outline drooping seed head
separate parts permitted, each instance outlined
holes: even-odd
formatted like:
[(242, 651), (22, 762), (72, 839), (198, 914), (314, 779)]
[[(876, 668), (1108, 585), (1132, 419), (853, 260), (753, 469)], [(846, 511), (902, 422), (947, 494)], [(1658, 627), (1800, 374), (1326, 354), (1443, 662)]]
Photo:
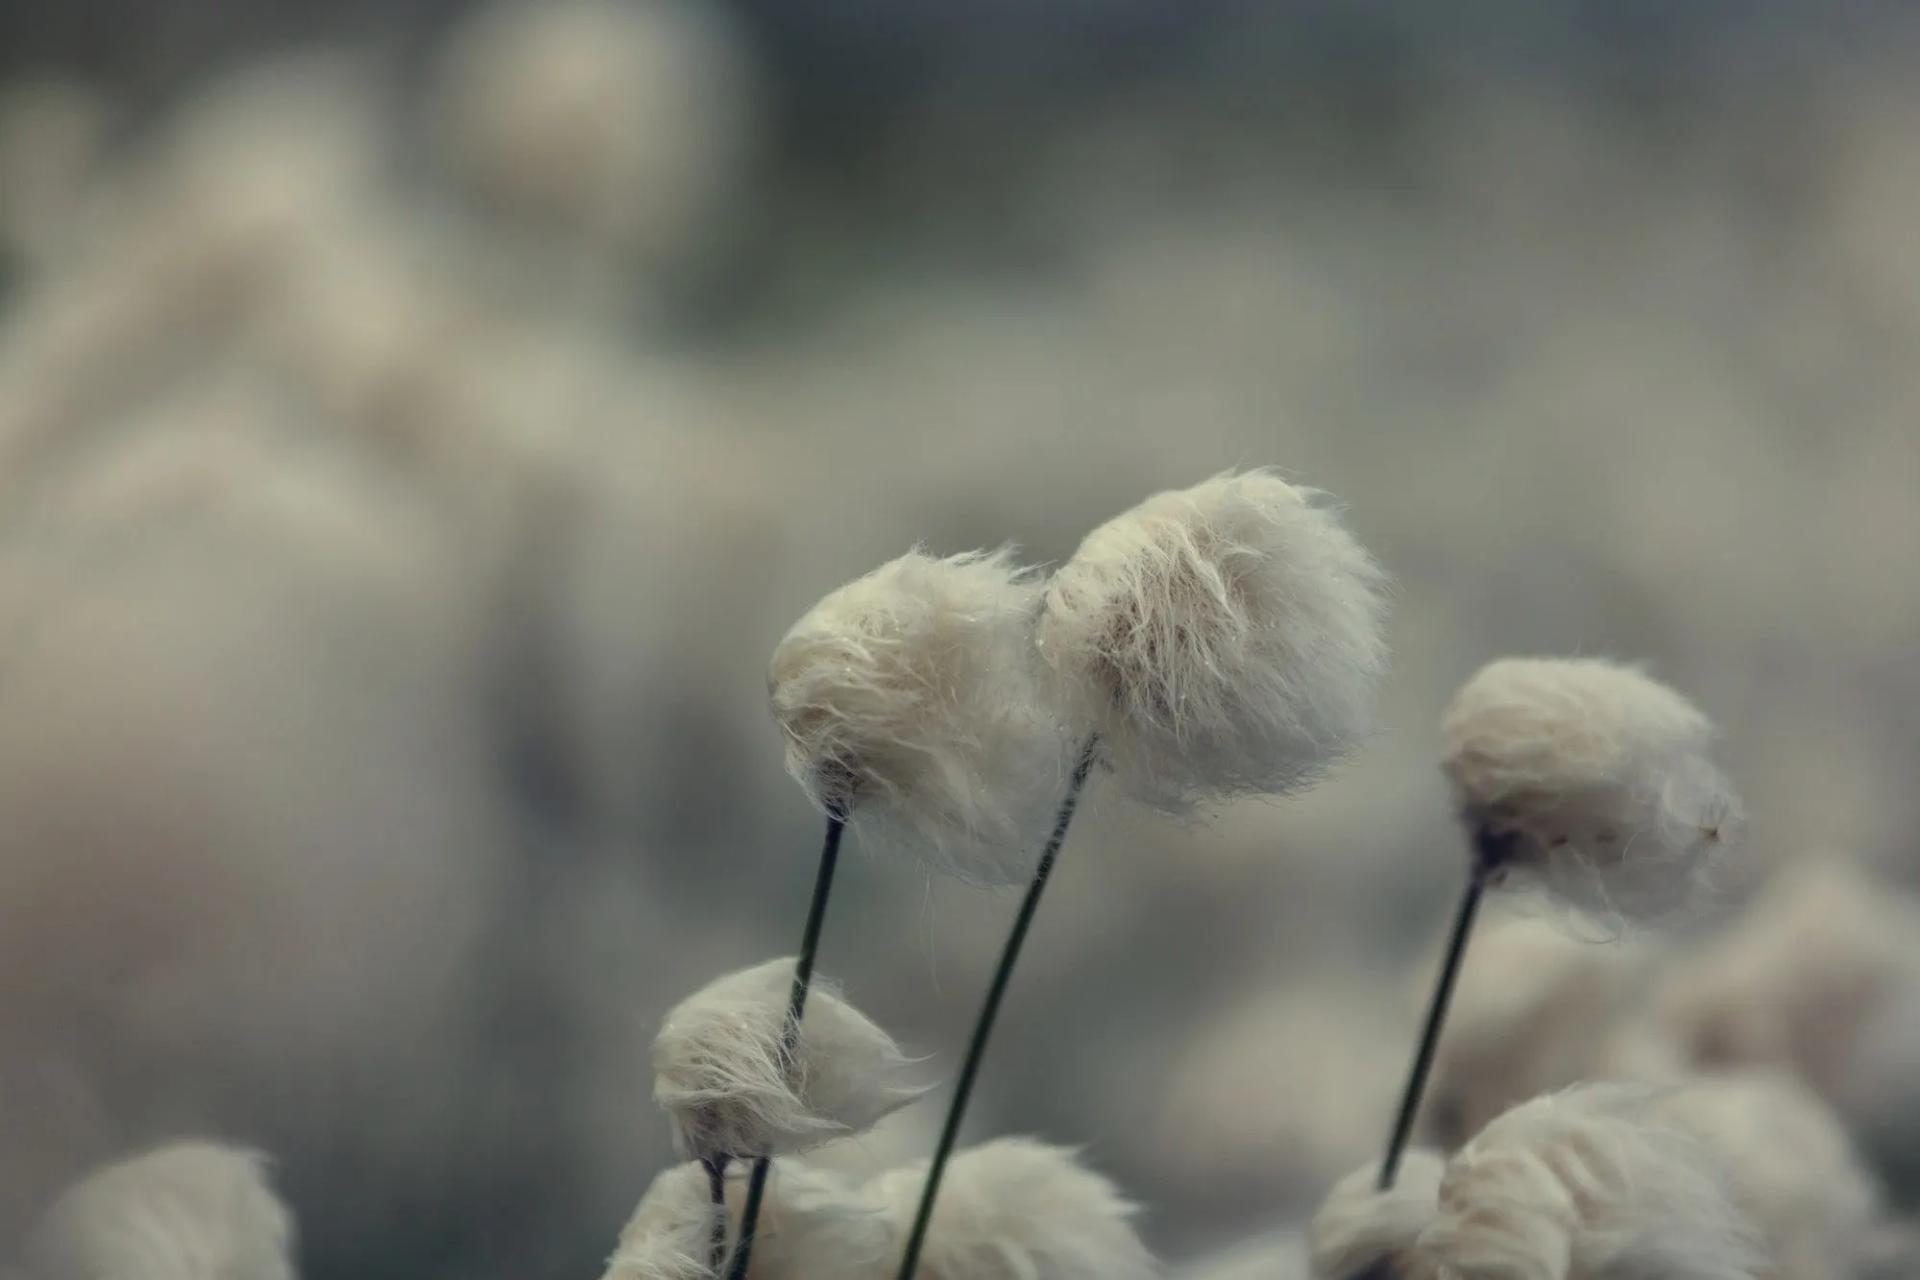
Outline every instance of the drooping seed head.
[(923, 1088), (906, 1079), (912, 1063), (887, 1034), (817, 976), (812, 985), (798, 1037), (789, 1055), (784, 1038), (794, 960), (784, 957), (722, 977), (684, 1000), (666, 1015), (654, 1042), (655, 1098), (672, 1120), (677, 1148), (691, 1159), (706, 1160), (794, 1153), (864, 1129), (922, 1094)]
[(1385, 574), (1345, 527), (1325, 494), (1289, 484), (1268, 470), (1224, 474), (1188, 489), (1158, 494), (1092, 532), (1053, 577), (1038, 630), (1039, 647), (1081, 723), (1100, 737), (1103, 757), (1134, 796), (1167, 812), (1186, 813), (1202, 802), (1244, 794), (1283, 794), (1308, 784), (1361, 740), (1370, 728), (1376, 684), (1387, 662)]
[(36, 1228), (26, 1249), (27, 1274), (38, 1280), (210, 1280), (294, 1280), (292, 1219), (268, 1182), (265, 1159), (257, 1153), (206, 1142), (182, 1142), (98, 1170), (60, 1195)]

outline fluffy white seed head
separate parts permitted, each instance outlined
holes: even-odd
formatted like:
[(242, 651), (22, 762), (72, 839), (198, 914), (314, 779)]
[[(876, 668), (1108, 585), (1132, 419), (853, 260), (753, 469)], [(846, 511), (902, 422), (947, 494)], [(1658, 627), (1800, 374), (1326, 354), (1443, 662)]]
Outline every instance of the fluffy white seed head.
[(1560, 901), (1603, 917), (1645, 919), (1681, 910), (1702, 886), (1712, 861), (1736, 835), (1740, 817), (1739, 797), (1706, 755), (1714, 728), (1684, 697), (1633, 668), (1598, 659), (1502, 659), (1485, 666), (1459, 691), (1443, 717), (1446, 774), (1452, 782), (1464, 821), (1484, 848), (1495, 848), (1507, 877), (1534, 881)]
[(720, 1206), (713, 1204), (706, 1174), (699, 1165), (690, 1163), (669, 1168), (656, 1177), (620, 1234), (616, 1248), (608, 1260), (603, 1280), (712, 1280), (708, 1260), (712, 1235), (723, 1214)]
[[(754, 1280), (804, 1280), (832, 1276), (856, 1280), (883, 1280), (897, 1262), (900, 1243), (893, 1223), (860, 1188), (800, 1160), (782, 1158), (771, 1165), (757, 1224), (750, 1276)], [(622, 1232), (602, 1280), (713, 1280), (707, 1263), (712, 1235), (724, 1212), (712, 1203), (708, 1176), (699, 1165), (688, 1162), (659, 1174)], [(724, 1214), (730, 1247), (737, 1242), (750, 1165), (737, 1161), (728, 1169)]]
[[(957, 1154), (947, 1166), (917, 1274), (927, 1280), (1151, 1280), (1158, 1268), (1131, 1224), (1136, 1210), (1107, 1179), (1081, 1166), (1074, 1151), (1019, 1137), (993, 1140)], [(917, 1205), (928, 1166), (925, 1161), (880, 1175), (869, 1187), (875, 1201), (905, 1232)]]
[(1495, 1280), (1620, 1280), (1648, 1276), (1684, 1276), (1707, 1280), (1753, 1280), (1759, 1259), (1751, 1226), (1736, 1206), (1726, 1166), (1709, 1146), (1654, 1114), (1655, 1092), (1634, 1086), (1589, 1085), (1528, 1101), (1495, 1120), (1449, 1161), (1439, 1189), (1439, 1213), (1418, 1239), (1417, 1252), (1446, 1275)]
[[(882, 1205), (876, 1203), (865, 1186), (851, 1183), (806, 1161), (782, 1158), (772, 1165), (756, 1230), (751, 1273), (753, 1280), (810, 1280), (814, 1277), (842, 1277), (846, 1280), (886, 1280), (898, 1265), (905, 1229)], [(746, 1167), (738, 1167), (727, 1200), (735, 1237), (745, 1193)]]
[(654, 1042), (655, 1097), (674, 1123), (676, 1147), (689, 1158), (750, 1157), (797, 1152), (865, 1128), (924, 1092), (905, 1078), (912, 1063), (884, 1031), (850, 1005), (817, 975), (811, 987), (798, 1039), (789, 1057), (783, 1039), (794, 960), (785, 957), (725, 976), (687, 998), (668, 1013)]
[(1383, 1192), (1376, 1189), (1379, 1161), (1362, 1167), (1338, 1181), (1312, 1219), (1308, 1232), (1312, 1276), (1317, 1280), (1358, 1280), (1376, 1277), (1410, 1280), (1423, 1271), (1414, 1245), (1438, 1213), (1438, 1196), (1445, 1160), (1433, 1151), (1414, 1149), (1404, 1153), (1392, 1187)]
[(1377, 682), (1387, 663), (1385, 573), (1343, 525), (1325, 494), (1288, 484), (1269, 470), (1222, 475), (1188, 489), (1160, 493), (1090, 533), (1049, 585), (1037, 643), (1081, 723), (1100, 736), (1103, 756), (1133, 795), (1167, 812), (1186, 813), (1202, 801), (1249, 793), (1282, 794), (1305, 785), (1360, 741), (1370, 728)]
[(1769, 1280), (1827, 1280), (1867, 1230), (1879, 1208), (1880, 1190), (1862, 1163), (1837, 1115), (1810, 1090), (1784, 1072), (1760, 1071), (1700, 1079), (1655, 1096), (1653, 1114), (1689, 1132), (1714, 1152), (1729, 1173), (1735, 1201), (1760, 1234), (1770, 1266)]
[(168, 1146), (97, 1171), (65, 1192), (50, 1208), (31, 1237), (25, 1254), (26, 1274), (40, 1280), (294, 1280), (291, 1256), (294, 1233), (291, 1217), (270, 1186), (264, 1158), (256, 1153), (204, 1142), (187, 1142)]
[(863, 838), (886, 848), (905, 847), (959, 876), (985, 883), (1017, 883), (1029, 874), (1065, 788), (1071, 748), (1041, 693), (1033, 650), (1033, 625), (1042, 587), (1004, 551), (935, 558), (916, 550), (829, 594), (795, 624), (774, 652), (769, 675), (769, 701), (786, 741), (788, 768), (822, 810), (844, 813)]

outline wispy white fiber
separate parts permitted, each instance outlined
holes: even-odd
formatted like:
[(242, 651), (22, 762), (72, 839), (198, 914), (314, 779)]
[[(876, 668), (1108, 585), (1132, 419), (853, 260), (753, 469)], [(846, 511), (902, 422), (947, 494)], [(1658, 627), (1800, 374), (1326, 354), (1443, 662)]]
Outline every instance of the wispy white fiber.
[(1376, 1189), (1380, 1162), (1372, 1162), (1341, 1179), (1332, 1189), (1310, 1223), (1308, 1233), (1311, 1273), (1315, 1280), (1356, 1280), (1383, 1263), (1397, 1280), (1410, 1280), (1417, 1274), (1425, 1274), (1414, 1246), (1437, 1215), (1439, 1189), (1445, 1165), (1440, 1154), (1420, 1148), (1404, 1152), (1392, 1187), (1383, 1192)]
[(1457, 694), (1444, 715), (1445, 765), (1465, 821), (1474, 832), (1508, 842), (1502, 869), (1507, 878), (1537, 882), (1557, 899), (1605, 918), (1645, 919), (1682, 911), (1704, 886), (1714, 859), (1737, 833), (1742, 808), (1735, 791), (1706, 754), (1714, 731), (1707, 718), (1676, 692), (1631, 667), (1599, 659), (1508, 658), (1487, 664)]
[[(1158, 1267), (1132, 1226), (1136, 1207), (1124, 1199), (1110, 1181), (1081, 1165), (1074, 1151), (1021, 1136), (994, 1140), (958, 1153), (947, 1166), (917, 1274), (923, 1280), (1151, 1280)], [(880, 1175), (869, 1186), (870, 1193), (906, 1237), (928, 1168), (925, 1161)]]
[(294, 1227), (289, 1213), (269, 1185), (265, 1159), (257, 1153), (206, 1142), (182, 1142), (115, 1164), (93, 1173), (64, 1193), (50, 1208), (30, 1238), (24, 1257), (26, 1274), (34, 1280), (293, 1280)]
[(1072, 750), (1041, 692), (1033, 649), (1033, 622), (1043, 589), (1033, 575), (1018, 568), (1007, 551), (934, 558), (916, 550), (831, 593), (797, 622), (774, 652), (768, 681), (772, 711), (786, 738), (788, 768), (820, 808), (843, 812), (868, 842), (882, 849), (906, 848), (962, 878), (988, 883), (1019, 883), (1030, 873), (1065, 788)]
[(681, 1002), (666, 1016), (654, 1042), (655, 1098), (673, 1122), (677, 1149), (692, 1159), (790, 1154), (864, 1129), (924, 1092), (905, 1077), (913, 1064), (884, 1031), (850, 1005), (816, 974), (791, 1058), (782, 1040), (795, 961), (784, 957), (722, 977)]
[(1387, 663), (1385, 574), (1342, 523), (1327, 494), (1289, 484), (1271, 470), (1226, 473), (1186, 490), (1162, 492), (1093, 531), (1053, 577), (1038, 631), (1039, 647), (1083, 724), (1100, 734), (1103, 755), (1131, 794), (1165, 811), (1185, 814), (1201, 802), (1246, 793), (1283, 794), (1308, 784), (1362, 739), (1371, 726), (1376, 684)]
[(1439, 1188), (1439, 1213), (1418, 1239), (1417, 1252), (1450, 1276), (1484, 1277), (1488, 1280), (1629, 1280), (1636, 1277), (1686, 1277), (1690, 1280), (1749, 1280), (1764, 1273), (1752, 1226), (1735, 1205), (1728, 1169), (1710, 1146), (1655, 1114), (1656, 1092), (1638, 1086), (1588, 1085), (1529, 1101), (1499, 1117), (1449, 1160)]

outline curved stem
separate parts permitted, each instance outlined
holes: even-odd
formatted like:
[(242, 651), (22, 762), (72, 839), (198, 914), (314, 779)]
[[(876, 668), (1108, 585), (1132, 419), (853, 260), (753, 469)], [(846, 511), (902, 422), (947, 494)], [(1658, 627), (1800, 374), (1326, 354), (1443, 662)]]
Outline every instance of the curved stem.
[(1073, 817), (1095, 758), (1096, 739), (1088, 738), (1077, 761), (1048, 840), (1008, 937), (973, 1032), (926, 1181), (898, 1273), (898, 1280), (913, 1280), (945, 1168), (949, 1162), (998, 1012), (1010, 982), (1011, 975)]
[[(790, 1068), (796, 1050), (845, 823), (843, 814), (829, 813), (810, 904), (793, 977), (782, 1038), (783, 1057)], [(750, 1176), (738, 1237), (727, 1273), (728, 1280), (745, 1280), (770, 1166), (770, 1156), (757, 1157)]]

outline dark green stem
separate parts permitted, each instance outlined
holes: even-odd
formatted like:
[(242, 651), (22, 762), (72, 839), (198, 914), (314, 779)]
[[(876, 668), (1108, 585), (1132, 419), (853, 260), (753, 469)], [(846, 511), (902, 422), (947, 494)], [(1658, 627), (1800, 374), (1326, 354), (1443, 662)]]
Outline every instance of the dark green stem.
[(1457, 910), (1453, 930), (1446, 951), (1376, 1185), (1381, 1192), (1391, 1188), (1418, 1113), (1480, 902), (1493, 872), (1505, 852), (1503, 843), (1482, 833), (1476, 836), (1473, 866)]
[[(829, 813), (813, 891), (791, 987), (782, 1037), (783, 1058), (790, 1068), (797, 1046), (845, 824), (844, 815)], [(744, 1203), (739, 1234), (727, 1273), (728, 1280), (745, 1280), (771, 1161), (770, 1156), (762, 1155), (755, 1160)]]
[(730, 1158), (722, 1155), (710, 1160), (702, 1160), (701, 1164), (708, 1178), (710, 1201), (719, 1211), (710, 1233), (708, 1268), (711, 1273), (717, 1276), (725, 1260), (727, 1237), (727, 1224), (725, 1212), (725, 1172)]
[(945, 1168), (950, 1159), (997, 1015), (1017, 960), (1070, 825), (1095, 758), (1096, 741), (1090, 738), (1082, 749), (1056, 817), (1055, 823), (1008, 937), (972, 1035), (933, 1159), (930, 1166), (898, 1274), (898, 1280), (913, 1280)]

